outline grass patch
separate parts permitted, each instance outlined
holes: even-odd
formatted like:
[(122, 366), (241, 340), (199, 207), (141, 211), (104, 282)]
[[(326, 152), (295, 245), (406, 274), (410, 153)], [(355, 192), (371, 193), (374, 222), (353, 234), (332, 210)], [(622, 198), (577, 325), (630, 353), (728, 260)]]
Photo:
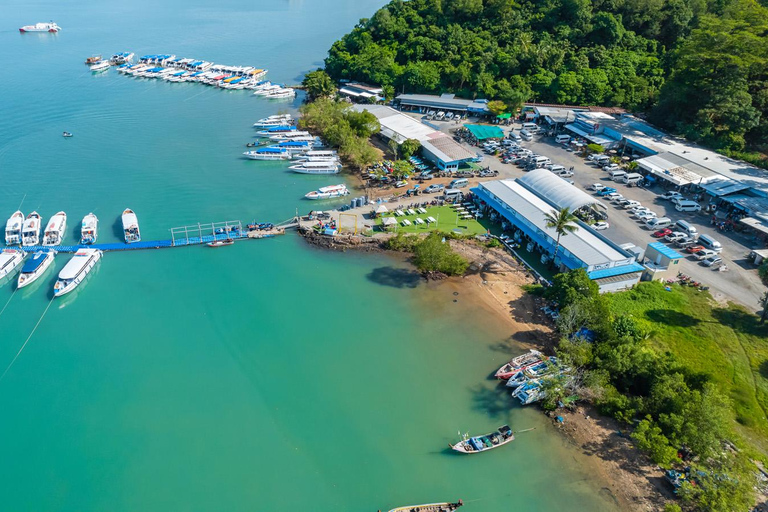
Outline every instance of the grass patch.
[[(388, 213), (383, 217), (377, 219), (376, 225), (381, 227), (382, 222), (382, 218), (390, 217), (394, 217), (398, 222), (397, 228), (389, 228), (393, 231), (400, 233), (428, 233), (435, 230), (448, 233), (456, 230), (463, 234), (473, 234), (471, 235), (484, 234), (491, 227), (491, 223), (484, 219), (461, 219), (456, 211), (449, 206), (426, 207), (427, 213), (423, 214), (407, 215), (399, 217), (395, 217), (393, 212)], [(413, 223), (416, 218), (420, 218), (426, 221), (426, 218), (431, 216), (437, 220), (437, 224), (425, 224), (417, 225)], [(411, 226), (402, 226), (402, 219), (407, 219), (411, 222)]]
[(651, 332), (650, 340), (659, 350), (671, 352), (692, 370), (708, 375), (733, 401), (734, 418), (740, 427), (739, 432), (758, 445), (761, 451), (768, 454), (768, 423), (765, 418), (768, 407), (768, 326), (759, 324), (758, 317), (741, 307), (732, 304), (727, 307), (719, 307), (712, 302), (709, 293), (674, 284), (668, 292), (660, 282), (640, 284), (630, 291), (611, 296), (611, 306), (615, 314), (631, 314)]

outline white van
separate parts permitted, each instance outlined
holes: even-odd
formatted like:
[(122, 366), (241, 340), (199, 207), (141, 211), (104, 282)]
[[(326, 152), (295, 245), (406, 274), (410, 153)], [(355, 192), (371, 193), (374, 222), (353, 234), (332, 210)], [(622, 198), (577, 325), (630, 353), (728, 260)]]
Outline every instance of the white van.
[(628, 173), (622, 178), (623, 183), (628, 184), (634, 184), (638, 183), (644, 179), (643, 175), (638, 173)]
[(570, 142), (571, 138), (569, 135), (557, 135), (555, 139), (555, 142), (559, 144), (566, 144)]
[(716, 240), (710, 236), (705, 234), (703, 234), (698, 237), (698, 243), (703, 246), (707, 249), (720, 253), (722, 250), (722, 245)]
[(535, 163), (537, 168), (541, 168), (551, 164), (551, 160), (547, 157), (543, 156), (535, 156), (530, 162)]
[(533, 134), (537, 133), (539, 129), (538, 125), (534, 123), (528, 122), (527, 123), (523, 123), (523, 129), (524, 129)]
[(677, 211), (681, 211), (693, 212), (701, 210), (701, 206), (697, 202), (689, 200), (682, 200), (677, 203), (675, 207)]
[(551, 172), (555, 173), (566, 170), (566, 168), (564, 166), (560, 165), (550, 165), (546, 166)]
[(593, 161), (597, 166), (601, 168), (609, 163), (610, 163), (610, 159), (611, 158), (606, 155), (599, 155), (594, 158)]
[(670, 226), (672, 223), (671, 219), (664, 217), (658, 218), (653, 218), (645, 222), (646, 226), (652, 230), (656, 230)]
[(521, 140), (521, 136), (513, 131), (510, 131), (508, 135), (508, 138), (516, 142), (520, 142)]
[(444, 191), (444, 199), (449, 200), (459, 199), (459, 200), (463, 198), (463, 193), (461, 190), (455, 189), (448, 189)]
[(616, 182), (621, 181), (622, 181), (627, 174), (625, 171), (621, 170), (614, 170), (609, 172), (609, 176), (611, 180)]
[(457, 189), (462, 188), (468, 186), (468, 179), (464, 178), (458, 178), (460, 179), (455, 179), (451, 181), (448, 188), (451, 189)]
[(533, 138), (532, 133), (528, 131), (525, 129), (521, 129), (519, 133), (520, 137), (524, 140), (527, 141), (531, 141)]
[(697, 228), (684, 220), (680, 220), (675, 223), (675, 229), (694, 237), (698, 234)]

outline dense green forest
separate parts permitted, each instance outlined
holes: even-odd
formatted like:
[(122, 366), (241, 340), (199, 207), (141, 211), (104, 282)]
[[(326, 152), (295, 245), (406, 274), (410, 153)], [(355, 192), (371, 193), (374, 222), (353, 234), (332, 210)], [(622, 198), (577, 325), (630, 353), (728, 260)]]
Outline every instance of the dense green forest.
[(635, 112), (646, 112), (656, 124), (725, 152), (741, 152), (745, 147), (762, 149), (768, 130), (768, 9), (753, 0), (393, 0), (331, 47), (325, 68), (334, 80), (349, 79), (384, 85), (389, 96), (396, 92), (427, 93), (454, 92), (461, 96), (502, 100), (510, 106), (529, 100), (564, 104), (621, 106)]

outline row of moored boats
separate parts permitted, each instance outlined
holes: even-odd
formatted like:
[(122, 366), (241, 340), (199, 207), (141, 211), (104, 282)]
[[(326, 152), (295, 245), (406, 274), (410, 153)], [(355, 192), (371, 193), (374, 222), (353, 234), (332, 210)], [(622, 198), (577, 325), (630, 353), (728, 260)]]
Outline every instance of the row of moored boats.
[[(20, 211), (15, 211), (6, 222), (5, 233), (5, 243), (9, 246), (33, 247), (38, 245), (53, 247), (61, 245), (67, 226), (67, 214), (61, 211), (52, 216), (43, 230), (42, 217), (37, 212), (33, 212), (26, 216)], [(125, 242), (129, 243), (138, 242), (141, 238), (137, 216), (131, 209), (125, 209), (121, 216)], [(99, 220), (95, 214), (90, 213), (82, 219), (80, 234), (80, 245), (92, 245), (97, 241)]]
[[(0, 281), (21, 266), (21, 270), (17, 279), (17, 287), (20, 289), (30, 285), (43, 276), (51, 265), (57, 252), (51, 248), (40, 249), (27, 258), (27, 253), (20, 249), (5, 248), (0, 253)], [(72, 291), (84, 281), (86, 277), (103, 255), (101, 250), (94, 248), (80, 248), (61, 270), (54, 286), (54, 296), (56, 297), (64, 295)]]
[(507, 381), (506, 386), (512, 390), (512, 396), (518, 399), (523, 406), (542, 400), (546, 397), (545, 383), (550, 380), (561, 378), (569, 379), (571, 372), (570, 368), (559, 363), (555, 356), (545, 357), (539, 351), (532, 350), (527, 353), (514, 358), (502, 366), (495, 374), (496, 378)]

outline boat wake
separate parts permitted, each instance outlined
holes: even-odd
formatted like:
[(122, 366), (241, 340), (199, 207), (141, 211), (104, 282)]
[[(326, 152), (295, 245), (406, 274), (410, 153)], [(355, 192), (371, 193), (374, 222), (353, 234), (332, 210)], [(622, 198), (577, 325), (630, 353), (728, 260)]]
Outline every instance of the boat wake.
[(3, 379), (14, 364), (41, 323), (43, 319), (53, 303), (54, 299), (52, 297), (47, 306), (31, 332), (15, 356), (0, 377), (0, 381), (4, 380)]

